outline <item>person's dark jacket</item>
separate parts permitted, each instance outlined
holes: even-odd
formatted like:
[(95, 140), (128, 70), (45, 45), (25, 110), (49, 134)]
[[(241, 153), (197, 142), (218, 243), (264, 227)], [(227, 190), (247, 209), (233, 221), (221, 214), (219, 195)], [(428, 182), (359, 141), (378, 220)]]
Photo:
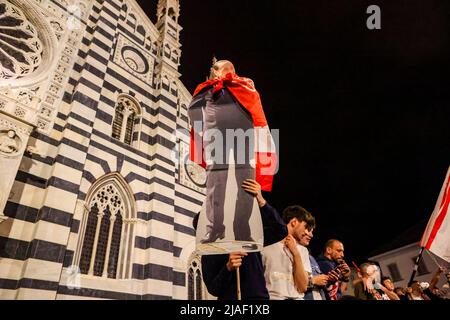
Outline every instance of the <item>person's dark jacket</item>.
[(354, 286), (354, 295), (361, 300), (377, 300), (375, 296), (364, 289), (364, 285), (363, 281), (358, 281)]
[[(329, 272), (333, 270), (337, 267), (337, 263), (334, 261), (329, 259), (322, 254), (321, 254), (316, 259), (319, 266), (323, 274), (328, 274)], [(337, 296), (339, 300), (342, 296), (342, 295), (339, 283), (338, 286)], [(324, 289), (327, 300), (330, 300), (330, 298), (327, 290), (325, 290)]]
[[(214, 295), (220, 300), (237, 300), (237, 284), (236, 271), (229, 272), (226, 266), (230, 255), (206, 255), (202, 257), (202, 272), (204, 282), (210, 294)], [(264, 271), (261, 255), (258, 251), (257, 253), (249, 253), (248, 256), (244, 257), (240, 269), (240, 276), (241, 296), (243, 300), (250, 300), (269, 299), (269, 295), (265, 284)], [(288, 235), (287, 227), (277, 211), (267, 203), (264, 207), (260, 208), (264, 234), (264, 247), (280, 241)]]
[(332, 260), (329, 259), (322, 254), (318, 256), (316, 260), (319, 265), (320, 269), (322, 273), (327, 274), (331, 271), (337, 267), (337, 263)]

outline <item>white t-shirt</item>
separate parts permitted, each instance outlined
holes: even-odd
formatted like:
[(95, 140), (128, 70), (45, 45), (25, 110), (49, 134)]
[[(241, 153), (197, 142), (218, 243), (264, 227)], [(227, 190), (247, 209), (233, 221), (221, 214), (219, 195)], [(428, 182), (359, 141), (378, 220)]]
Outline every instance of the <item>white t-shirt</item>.
[[(294, 299), (303, 301), (304, 293), (300, 293), (296, 288), (293, 275), (293, 257), (289, 249), (284, 244), (282, 241), (263, 248), (261, 253), (264, 267), (264, 274), (266, 282), (266, 286), (270, 295), (270, 299), (275, 300)], [(312, 272), (312, 271), (309, 259), (309, 253), (307, 249), (297, 243), (297, 248), (300, 254), (305, 271)]]
[[(302, 260), (304, 267), (305, 271), (309, 274), (312, 274), (312, 267), (310, 262), (309, 253), (308, 249), (305, 247), (301, 245), (298, 245), (302, 248), (301, 250)], [(313, 299), (316, 300), (323, 300), (323, 299), (318, 288), (316, 287), (315, 286), (312, 290)], [(305, 257), (303, 256), (306, 255)], [(305, 261), (306, 259), (306, 263)]]

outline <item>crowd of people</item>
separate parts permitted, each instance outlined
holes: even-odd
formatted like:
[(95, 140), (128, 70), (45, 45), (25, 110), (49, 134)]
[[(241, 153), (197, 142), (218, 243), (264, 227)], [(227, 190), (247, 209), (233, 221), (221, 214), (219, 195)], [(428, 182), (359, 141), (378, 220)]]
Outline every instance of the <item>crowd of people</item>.
[[(237, 286), (236, 269), (239, 268), (240, 276), (240, 289), (243, 300), (267, 299), (278, 300), (429, 300), (450, 298), (450, 274), (440, 267), (429, 283), (415, 281), (407, 288), (394, 287), (391, 277), (381, 277), (380, 266), (370, 261), (356, 267), (358, 277), (351, 282), (355, 293), (349, 294), (347, 289), (350, 279), (351, 269), (344, 259), (344, 244), (336, 239), (329, 239), (324, 246), (323, 253), (316, 257), (312, 256), (308, 249), (316, 224), (314, 216), (300, 205), (289, 206), (280, 214), (262, 196), (260, 185), (254, 180), (248, 179), (242, 186), (244, 190), (255, 197), (260, 208), (264, 231), (264, 247), (262, 252), (253, 253), (237, 252), (226, 255), (202, 256), (203, 279), (209, 292), (220, 300), (232, 300), (237, 298)], [(437, 285), (444, 272), (448, 282), (439, 289)]]
[[(353, 281), (354, 295), (345, 294), (350, 278), (351, 270), (344, 258), (344, 243), (334, 238), (325, 243), (323, 253), (316, 257), (312, 256), (308, 250), (316, 224), (314, 216), (300, 205), (289, 206), (281, 214), (264, 199), (260, 190), (271, 191), (277, 162), (275, 143), (271, 134), (258, 92), (252, 80), (237, 75), (234, 65), (228, 60), (214, 60), (209, 79), (198, 86), (193, 95), (193, 99), (188, 109), (192, 128), (190, 155), (191, 160), (206, 169), (207, 180), (205, 205), (207, 218), (206, 234), (201, 239), (200, 244), (216, 243), (225, 237), (225, 206), (229, 171), (233, 172), (238, 186), (232, 227), (235, 241), (252, 242), (250, 223), (255, 197), (260, 209), (264, 238), (264, 247), (261, 252), (234, 252), (228, 255), (202, 255), (202, 272), (204, 283), (211, 294), (223, 300), (241, 299), (312, 300), (336, 300), (347, 299), (378, 300), (423, 300), (448, 297), (448, 286), (439, 290), (436, 286), (441, 273), (437, 273), (428, 286), (415, 282), (406, 289), (395, 288), (391, 279), (381, 277), (380, 269), (376, 264), (368, 262), (357, 267), (359, 276)], [(241, 135), (228, 137), (230, 131)], [(197, 228), (198, 216), (194, 220), (194, 227)], [(254, 139), (246, 138), (245, 132)]]
[[(430, 282), (425, 282), (413, 281), (411, 285), (405, 288), (401, 287), (394, 287), (394, 284), (391, 278), (386, 276), (381, 278), (381, 283), (379, 288), (372, 288), (368, 293), (366, 299), (377, 300), (445, 300), (450, 299), (450, 272), (446, 272), (446, 276), (447, 282), (440, 289), (437, 285), (441, 276), (445, 272), (444, 268), (440, 267), (433, 276)], [(364, 299), (364, 295), (355, 295), (359, 298)]]

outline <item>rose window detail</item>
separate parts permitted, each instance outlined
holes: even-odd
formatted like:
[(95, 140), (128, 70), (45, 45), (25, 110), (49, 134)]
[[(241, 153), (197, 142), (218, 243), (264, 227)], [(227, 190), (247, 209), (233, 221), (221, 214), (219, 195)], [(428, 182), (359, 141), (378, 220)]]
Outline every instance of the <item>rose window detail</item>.
[(43, 48), (42, 42), (39, 39), (37, 30), (27, 19), (21, 10), (10, 3), (0, 0), (0, 79), (19, 79), (31, 74), (38, 68), (42, 60)]
[(130, 69), (140, 74), (146, 74), (149, 70), (149, 65), (147, 61), (146, 62), (146, 57), (139, 51), (133, 47), (129, 46), (125, 46), (122, 50), (122, 58)]

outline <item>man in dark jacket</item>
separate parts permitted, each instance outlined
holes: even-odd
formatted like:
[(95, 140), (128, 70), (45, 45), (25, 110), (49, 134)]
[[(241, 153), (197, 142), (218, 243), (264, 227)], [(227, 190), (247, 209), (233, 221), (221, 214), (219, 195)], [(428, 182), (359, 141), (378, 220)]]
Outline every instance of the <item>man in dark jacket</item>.
[[(202, 272), (204, 282), (210, 294), (214, 295), (220, 300), (237, 300), (237, 282), (236, 269), (239, 268), (240, 272), (240, 277), (241, 295), (243, 300), (269, 299), (269, 295), (265, 283), (264, 272), (261, 255), (258, 251), (257, 253), (233, 253), (229, 255), (211, 255), (202, 257)], [(280, 241), (287, 236), (287, 227), (276, 210), (268, 204), (262, 196), (260, 185), (254, 180), (249, 179), (244, 181), (242, 188), (247, 192), (255, 197), (259, 205), (263, 224), (264, 236), (264, 247)]]
[(324, 253), (317, 257), (317, 262), (319, 266), (321, 271), (325, 274), (333, 275), (335, 277), (330, 277), (330, 279), (334, 279), (327, 286), (326, 294), (327, 300), (338, 300), (342, 297), (342, 293), (341, 284), (349, 281), (350, 270), (349, 266), (345, 263), (344, 258), (344, 248), (343, 243), (335, 239), (331, 239), (326, 242), (324, 249)]

